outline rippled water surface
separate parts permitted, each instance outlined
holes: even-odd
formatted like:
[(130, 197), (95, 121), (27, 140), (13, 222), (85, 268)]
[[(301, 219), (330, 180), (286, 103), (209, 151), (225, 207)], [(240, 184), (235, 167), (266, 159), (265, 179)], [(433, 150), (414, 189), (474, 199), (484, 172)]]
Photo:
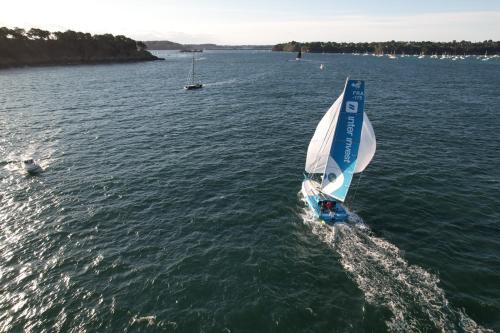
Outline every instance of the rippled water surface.
[[(260, 52), (204, 52), (196, 63), (205, 86), (201, 91), (183, 91), (191, 60), (189, 54), (165, 53), (166, 61), (131, 64), (10, 69), (0, 71), (0, 332), (156, 331), (177, 332), (271, 332), (500, 331), (500, 61), (391, 59), (345, 55), (307, 54), (303, 62), (289, 61), (295, 54)], [(299, 194), (307, 146), (319, 119), (339, 94), (347, 76), (366, 80), (367, 110), (377, 135), (378, 149), (373, 161), (360, 178), (356, 177), (346, 205), (352, 211), (351, 222), (331, 228), (312, 219)], [(45, 171), (36, 176), (25, 175), (19, 162), (28, 156), (37, 159)]]

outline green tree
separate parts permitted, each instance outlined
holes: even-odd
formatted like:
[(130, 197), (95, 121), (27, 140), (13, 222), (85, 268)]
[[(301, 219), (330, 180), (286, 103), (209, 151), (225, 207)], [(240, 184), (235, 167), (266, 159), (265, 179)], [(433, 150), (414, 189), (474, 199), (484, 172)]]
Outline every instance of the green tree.
[(44, 40), (48, 39), (51, 33), (48, 31), (47, 31), (40, 29), (35, 28), (31, 28), (26, 34), (26, 36), (30, 39), (39, 39)]
[(137, 48), (139, 51), (143, 51), (147, 49), (147, 47), (145, 43), (141, 41), (137, 41), (136, 44)]
[(0, 39), (6, 39), (11, 35), (10, 31), (11, 30), (5, 27), (0, 27)]
[(14, 29), (10, 30), (10, 35), (11, 33), (12, 38), (20, 40), (23, 39), (27, 39), (26, 34), (26, 33), (25, 29), (16, 27)]

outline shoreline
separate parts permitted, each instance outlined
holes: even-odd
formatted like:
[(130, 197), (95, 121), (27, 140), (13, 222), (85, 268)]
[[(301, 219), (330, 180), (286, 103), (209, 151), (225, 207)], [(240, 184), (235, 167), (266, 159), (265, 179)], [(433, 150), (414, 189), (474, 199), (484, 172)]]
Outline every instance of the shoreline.
[(136, 57), (114, 58), (101, 58), (89, 60), (76, 59), (52, 60), (47, 60), (23, 61), (11, 63), (0, 63), (0, 70), (20, 68), (33, 67), (41, 67), (64, 66), (90, 65), (107, 64), (121, 64), (142, 62), (157, 61), (165, 60), (165, 58), (158, 57), (153, 55), (146, 57)]
[(431, 55), (435, 54), (458, 55), (489, 55), (500, 54), (500, 41), (485, 40), (481, 42), (463, 41), (442, 42), (422, 41), (396, 41), (374, 42), (302, 42), (293, 41), (277, 44), (273, 46), (272, 51), (277, 52), (296, 52), (300, 51), (308, 53), (358, 53), (363, 54), (367, 53), (384, 54), (408, 54)]

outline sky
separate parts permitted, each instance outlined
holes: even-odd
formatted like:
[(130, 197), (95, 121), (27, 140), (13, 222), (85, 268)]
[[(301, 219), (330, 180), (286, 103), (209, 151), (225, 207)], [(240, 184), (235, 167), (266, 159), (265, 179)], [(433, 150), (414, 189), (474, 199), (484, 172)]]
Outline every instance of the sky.
[(462, 40), (481, 41), (489, 39), (500, 40), (500, 0), (332, 0), (196, 0), (23, 0), (5, 1), (0, 6), (0, 26), (29, 28), (34, 27), (52, 31), (76, 30), (84, 32), (122, 34), (137, 40), (169, 40), (181, 43), (213, 43), (229, 45), (246, 44), (274, 44), (293, 40), (306, 42), (311, 41), (353, 41), (422, 40), (441, 41)]

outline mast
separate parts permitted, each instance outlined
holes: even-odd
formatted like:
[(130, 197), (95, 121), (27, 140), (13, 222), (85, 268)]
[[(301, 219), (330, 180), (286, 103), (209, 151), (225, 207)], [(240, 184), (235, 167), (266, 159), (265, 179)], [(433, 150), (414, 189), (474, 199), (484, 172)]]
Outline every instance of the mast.
[(194, 84), (195, 80), (195, 70), (194, 63), (195, 61), (194, 56), (193, 54), (192, 63), (192, 72), (191, 83)]
[(334, 135), (325, 167), (321, 186), (322, 192), (327, 194), (342, 202), (344, 201), (350, 186), (353, 175), (356, 171), (356, 167), (361, 140), (361, 136), (364, 117), (364, 81), (348, 79), (345, 86)]

